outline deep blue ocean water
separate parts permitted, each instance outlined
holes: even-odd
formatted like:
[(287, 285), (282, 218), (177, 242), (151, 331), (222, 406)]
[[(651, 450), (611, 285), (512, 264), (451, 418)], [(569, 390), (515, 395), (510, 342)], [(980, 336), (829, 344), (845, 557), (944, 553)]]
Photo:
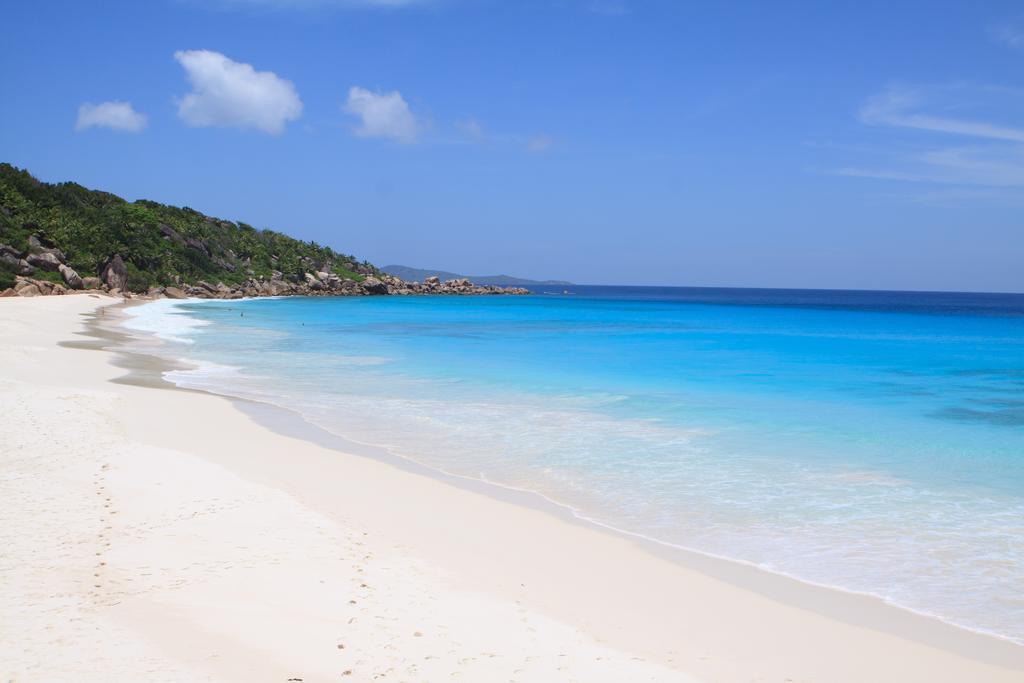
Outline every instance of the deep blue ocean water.
[(328, 430), (448, 472), (540, 493), (591, 520), (659, 541), (748, 562), (805, 580), (869, 594), (968, 627), (1024, 642), (1024, 295), (613, 287), (541, 287), (527, 297), (294, 298), (244, 301), (160, 302), (133, 309), (131, 325), (167, 339), (165, 353), (197, 363), (199, 369), (169, 374), (180, 385), (288, 405)]

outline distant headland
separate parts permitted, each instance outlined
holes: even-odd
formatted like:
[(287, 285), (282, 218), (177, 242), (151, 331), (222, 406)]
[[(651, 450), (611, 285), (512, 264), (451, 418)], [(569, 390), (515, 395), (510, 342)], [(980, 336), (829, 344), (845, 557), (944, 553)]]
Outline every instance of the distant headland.
[(572, 282), (560, 280), (536, 280), (506, 275), (473, 276), (459, 274), (447, 271), (416, 268), (400, 265), (388, 265), (381, 268), (383, 272), (400, 278), (406, 281), (422, 281), (429, 277), (437, 277), (443, 282), (461, 279), (467, 279), (479, 285), (514, 286), (543, 285), (572, 285)]
[(170, 206), (147, 200), (129, 202), (108, 192), (91, 190), (72, 182), (52, 184), (39, 181), (28, 172), (5, 163), (0, 164), (0, 296), (32, 296), (68, 293), (74, 290), (100, 290), (124, 296), (226, 298), (293, 295), (526, 294), (526, 289), (471, 282), (465, 278), (424, 277), (422, 282), (412, 282), (315, 242), (304, 242), (281, 233), (208, 216), (190, 208)]

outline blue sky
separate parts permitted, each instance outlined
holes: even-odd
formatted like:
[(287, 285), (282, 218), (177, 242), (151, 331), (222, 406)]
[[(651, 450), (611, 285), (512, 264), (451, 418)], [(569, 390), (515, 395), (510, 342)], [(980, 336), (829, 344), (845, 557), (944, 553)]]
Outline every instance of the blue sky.
[(5, 7), (5, 44), (0, 57), (4, 102), (0, 110), (0, 159), (28, 169), (45, 181), (73, 180), (132, 199), (149, 198), (317, 240), (371, 261), (483, 274), (502, 272), (591, 283), (1024, 291), (1024, 8), (1017, 2), (695, 2), (646, 0), (162, 0), (90, 3), (37, 1)]

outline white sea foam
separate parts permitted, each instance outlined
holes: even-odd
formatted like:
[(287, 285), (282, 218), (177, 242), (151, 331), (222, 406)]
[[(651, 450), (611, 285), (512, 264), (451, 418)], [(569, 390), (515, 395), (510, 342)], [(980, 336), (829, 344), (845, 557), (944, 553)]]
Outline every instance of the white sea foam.
[[(166, 371), (163, 377), (177, 386), (199, 389), (211, 389), (220, 382), (236, 381), (243, 380), (241, 368), (207, 361), (197, 361), (193, 359), (181, 359), (185, 362), (195, 366), (187, 369)], [(257, 377), (249, 377), (253, 379), (261, 379)]]
[(193, 336), (200, 332), (201, 328), (207, 326), (208, 322), (191, 316), (180, 307), (187, 302), (182, 300), (161, 299), (139, 306), (128, 307), (125, 311), (126, 319), (123, 326), (129, 329), (149, 333), (164, 341), (187, 344), (194, 344)]

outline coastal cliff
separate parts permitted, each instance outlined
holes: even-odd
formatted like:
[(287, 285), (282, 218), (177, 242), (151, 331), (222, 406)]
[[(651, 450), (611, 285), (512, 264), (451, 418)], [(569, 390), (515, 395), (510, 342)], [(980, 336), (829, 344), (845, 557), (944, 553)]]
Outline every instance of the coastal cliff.
[(179, 208), (145, 200), (130, 202), (109, 193), (91, 190), (74, 183), (47, 184), (8, 164), (0, 164), (0, 297), (65, 294), (77, 290), (99, 290), (124, 296), (226, 298), (301, 295), (309, 296), (526, 294), (526, 289), (476, 285), (463, 278), (442, 283), (438, 278), (426, 278), (424, 282), (406, 282), (354, 257), (313, 242), (304, 242), (277, 232), (208, 216), (187, 207)]

